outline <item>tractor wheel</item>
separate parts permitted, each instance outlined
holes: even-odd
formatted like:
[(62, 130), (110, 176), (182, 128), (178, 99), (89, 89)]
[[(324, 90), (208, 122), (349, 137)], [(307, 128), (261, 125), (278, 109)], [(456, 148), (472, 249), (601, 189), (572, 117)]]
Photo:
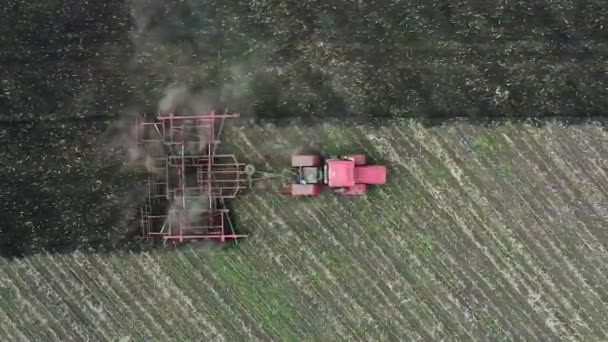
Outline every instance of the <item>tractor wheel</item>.
[(347, 188), (344, 192), (340, 193), (344, 196), (358, 196), (362, 195), (366, 192), (367, 188), (367, 185), (363, 184), (355, 184), (357, 185)]
[(366, 165), (366, 155), (362, 154), (357, 154), (353, 155), (348, 155), (347, 158), (349, 159), (353, 159), (355, 163), (355, 165), (359, 166), (360, 165)]
[(291, 160), (291, 166), (294, 167), (313, 167), (320, 166), (321, 164), (321, 160), (319, 156), (313, 155), (292, 155)]
[(316, 196), (320, 194), (321, 189), (319, 185), (317, 184), (295, 184), (295, 183), (291, 185), (291, 195), (294, 196)]

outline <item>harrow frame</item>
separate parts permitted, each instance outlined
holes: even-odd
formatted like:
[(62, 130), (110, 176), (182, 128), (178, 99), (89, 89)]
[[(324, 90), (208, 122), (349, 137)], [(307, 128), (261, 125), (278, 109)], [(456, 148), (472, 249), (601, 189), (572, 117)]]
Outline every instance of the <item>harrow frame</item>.
[(213, 240), (221, 242), (243, 238), (247, 234), (237, 234), (230, 218), (226, 200), (234, 198), (242, 188), (246, 188), (249, 180), (245, 171), (245, 164), (239, 163), (233, 154), (217, 154), (217, 150), (226, 119), (238, 118), (238, 114), (226, 112), (222, 114), (212, 111), (201, 115), (182, 116), (171, 113), (159, 115), (156, 122), (145, 122), (140, 116), (137, 121), (137, 141), (140, 149), (146, 152), (146, 161), (149, 171), (148, 194), (145, 204), (141, 210), (141, 237), (145, 240), (175, 241), (180, 242), (195, 240)]

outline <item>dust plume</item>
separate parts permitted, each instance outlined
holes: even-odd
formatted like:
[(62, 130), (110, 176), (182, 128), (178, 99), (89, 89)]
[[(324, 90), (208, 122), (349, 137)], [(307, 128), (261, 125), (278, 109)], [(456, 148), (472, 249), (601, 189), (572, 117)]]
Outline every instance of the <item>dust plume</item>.
[[(181, 225), (184, 226), (200, 226), (204, 224), (205, 216), (206, 211), (210, 209), (211, 204), (205, 195), (198, 193), (190, 193), (189, 196), (176, 196), (170, 200), (167, 214), (167, 218), (164, 223), (167, 227), (175, 229)], [(183, 216), (179, 215), (183, 212)]]
[[(161, 133), (153, 124), (157, 115), (189, 116), (205, 114), (212, 110), (237, 112), (243, 116), (252, 115), (256, 101), (256, 81), (261, 75), (281, 73), (281, 67), (272, 66), (268, 59), (272, 44), (256, 41), (238, 21), (231, 20), (230, 6), (243, 6), (238, 4), (222, 5), (212, 3), (199, 3), (187, 0), (128, 0), (132, 22), (129, 34), (132, 41), (133, 51), (129, 66), (129, 81), (134, 90), (133, 99), (136, 107), (124, 111), (106, 132), (107, 149), (123, 160), (126, 169), (138, 168), (145, 171), (152, 185), (145, 190), (155, 197), (155, 201), (163, 203), (154, 207), (152, 215), (163, 215), (167, 219), (162, 224), (175, 227), (178, 220), (184, 220), (176, 214), (184, 208), (187, 215), (185, 224), (191, 226), (202, 226), (208, 218), (204, 212), (212, 206), (205, 193), (187, 193), (185, 197), (167, 193), (167, 183), (174, 187), (177, 175), (167, 169), (168, 157), (184, 154), (188, 155), (201, 154), (215, 132), (191, 120), (180, 120), (177, 129)], [(196, 187), (196, 171), (183, 176), (189, 187)], [(164, 140), (186, 139), (183, 152), (178, 146), (169, 146)], [(219, 35), (228, 40), (234, 40), (229, 45), (216, 41)], [(148, 141), (141, 144), (142, 137)]]
[(137, 95), (148, 111), (178, 111), (183, 115), (204, 113), (213, 108), (227, 109), (245, 116), (252, 115), (256, 97), (256, 79), (265, 74), (277, 74), (277, 69), (269, 62), (272, 52), (271, 43), (258, 41), (243, 23), (235, 18), (247, 13), (246, 4), (231, 3), (199, 2), (187, 0), (129, 0), (130, 12), (133, 24), (130, 33), (133, 49), (130, 80), (138, 91)]

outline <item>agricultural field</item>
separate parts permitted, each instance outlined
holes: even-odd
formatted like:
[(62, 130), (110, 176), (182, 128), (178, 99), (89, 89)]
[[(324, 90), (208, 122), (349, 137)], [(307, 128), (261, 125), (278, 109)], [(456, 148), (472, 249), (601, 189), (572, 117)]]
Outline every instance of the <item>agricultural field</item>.
[(242, 156), (251, 155), (258, 169), (281, 171), (292, 152), (310, 149), (331, 153), (359, 150), (389, 166), (389, 183), (360, 198), (341, 198), (328, 195), (309, 199), (274, 196), (261, 187), (244, 194), (232, 203), (240, 228), (249, 231), (250, 237), (230, 249), (204, 244), (137, 252), (88, 253), (84, 252), (38, 254), (18, 259), (0, 259), (0, 336), (5, 340), (189, 340), (494, 340), (556, 340), (585, 341), (606, 340), (608, 333), (606, 274), (608, 259), (605, 227), (608, 219), (606, 185), (608, 136), (599, 123), (565, 127), (556, 123), (538, 127), (522, 124), (475, 126), (462, 121), (426, 129), (416, 122), (403, 120), (367, 125), (238, 124), (225, 130), (224, 147)]
[[(405, 1), (277, 0), (120, 0), (73, 2), (8, 0), (0, 9), (0, 281), (0, 341), (33, 341), (301, 340), (608, 341), (607, 287), (608, 249), (608, 136), (604, 129), (608, 106), (608, 8), (600, 1), (409, 0)], [(251, 236), (229, 248), (206, 244), (132, 250), (124, 242), (137, 228), (137, 212), (145, 197), (145, 175), (127, 161), (132, 139), (122, 133), (127, 114), (154, 115), (165, 100), (176, 96), (197, 114), (217, 105), (242, 113), (242, 119), (226, 129), (222, 147), (263, 171), (280, 172), (292, 153), (305, 150), (335, 153), (362, 151), (389, 168), (389, 182), (360, 198), (325, 197), (306, 199), (274, 196), (265, 182), (231, 202), (238, 228)]]
[(11, 0), (0, 11), (0, 62), (8, 67), (0, 69), (0, 121), (30, 121), (113, 116), (132, 108), (153, 112), (167, 87), (174, 83), (184, 84), (218, 93), (226, 105), (239, 112), (262, 117), (401, 117), (452, 118), (457, 117), (575, 117), (604, 116), (608, 114), (608, 42), (605, 31), (608, 26), (608, 9), (601, 1), (457, 0), (385, 0), (363, 1), (327, 0), (235, 0), (115, 0), (75, 4), (40, 0), (23, 3)]

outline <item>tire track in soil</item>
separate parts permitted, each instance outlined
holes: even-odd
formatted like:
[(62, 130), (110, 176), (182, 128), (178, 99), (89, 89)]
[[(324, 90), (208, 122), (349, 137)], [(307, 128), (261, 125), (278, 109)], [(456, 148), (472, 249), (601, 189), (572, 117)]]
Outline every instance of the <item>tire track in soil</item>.
[[(376, 238), (369, 234), (366, 238), (373, 242), (372, 246), (367, 246), (366, 240), (357, 240), (360, 248), (364, 250), (370, 250), (375, 258), (379, 260), (377, 268), (384, 272), (378, 275), (383, 277), (377, 279), (385, 279), (390, 278), (387, 274), (399, 278), (396, 282), (410, 284), (415, 284), (409, 286), (410, 299), (404, 299), (397, 293), (393, 292), (394, 286), (386, 285), (388, 289), (387, 296), (394, 297), (393, 303), (402, 303), (411, 302), (414, 298), (420, 301), (416, 306), (423, 308), (422, 311), (418, 310), (412, 313), (420, 313), (416, 315), (411, 316), (419, 319), (410, 323), (419, 329), (424, 329), (429, 338), (438, 339), (437, 333), (437, 326), (443, 327), (449, 330), (460, 330), (453, 327), (460, 325), (452, 320), (446, 320), (445, 314), (451, 312), (437, 300), (430, 301), (426, 300), (424, 296), (432, 293), (432, 298), (439, 297), (435, 291), (440, 292), (440, 289), (434, 288), (422, 277), (416, 277), (411, 269), (410, 264), (396, 265), (395, 260), (410, 260), (411, 263), (416, 263), (418, 267), (428, 274), (429, 272), (420, 260), (416, 255), (407, 255), (407, 257), (397, 258), (395, 255), (403, 256), (399, 253), (395, 253), (383, 247), (393, 246), (397, 242), (404, 242), (403, 238), (393, 235), (391, 239), (396, 240), (391, 243), (386, 239)], [(392, 226), (397, 229), (397, 224), (392, 221), (387, 221), (381, 216), (375, 224), (383, 226)], [(351, 207), (345, 207), (344, 211), (336, 211), (336, 213), (346, 214), (358, 209)], [(415, 287), (421, 281), (425, 282), (427, 288), (423, 291)], [(427, 325), (437, 321), (436, 327), (432, 328), (427, 327), (423, 328), (423, 322), (428, 322)], [(403, 306), (398, 310), (402, 311), (412, 310), (413, 305), (406, 306), (408, 307)], [(345, 229), (350, 228), (351, 230), (357, 225), (344, 225)], [(441, 334), (445, 336), (446, 332), (442, 330)], [(426, 319), (419, 318), (426, 315)], [(405, 250), (414, 250), (409, 247)], [(403, 248), (405, 244), (398, 247)], [(380, 254), (380, 258), (375, 256)], [(378, 209), (379, 213), (383, 211)]]
[[(147, 298), (154, 298), (153, 294), (149, 293), (145, 286), (138, 290), (137, 286), (134, 287), (130, 281), (124, 279), (122, 273), (117, 273), (116, 269), (121, 269), (111, 260), (112, 256), (108, 256), (104, 259), (98, 255), (94, 255), (90, 260), (91, 266), (100, 273), (100, 278), (107, 282), (111, 282), (114, 284), (108, 284), (123, 301), (125, 303), (129, 303), (129, 307), (133, 310), (139, 321), (145, 319), (150, 323), (145, 325), (148, 331), (154, 333), (147, 336), (163, 336), (167, 339), (170, 339), (167, 333), (170, 332), (173, 336), (177, 336), (165, 322), (159, 307), (150, 302)], [(143, 283), (139, 283), (138, 285), (146, 285)], [(132, 274), (129, 275), (128, 279), (130, 279)]]
[[(321, 293), (313, 293), (314, 290), (307, 284), (307, 280), (300, 274), (295, 272), (302, 271), (301, 267), (297, 267), (294, 261), (285, 254), (281, 254), (284, 248), (285, 242), (281, 242), (278, 236), (270, 247), (265, 241), (258, 241), (255, 245), (258, 254), (262, 260), (251, 261), (257, 267), (264, 268), (263, 260), (266, 260), (266, 264), (271, 261), (274, 267), (267, 266), (269, 270), (282, 270), (282, 274), (272, 273), (265, 273), (265, 276), (269, 278), (285, 276), (288, 284), (302, 292), (301, 298), (293, 299), (296, 307), (318, 308), (322, 306), (319, 297), (322, 297), (323, 303), (330, 300), (325, 299)], [(314, 320), (328, 322), (338, 314), (334, 310), (332, 313), (318, 312), (313, 313), (309, 310), (301, 310), (300, 314), (305, 315), (299, 323), (305, 325), (299, 329), (300, 336), (309, 336), (313, 335), (317, 338), (323, 339), (329, 338), (319, 332), (323, 330), (327, 333), (328, 327), (316, 326)], [(345, 327), (335, 321), (331, 323), (339, 336), (344, 336)], [(264, 227), (257, 225), (257, 229), (263, 229)], [(288, 245), (293, 245), (293, 243), (288, 243)], [(295, 253), (292, 249), (291, 254)], [(322, 319), (319, 315), (323, 315)]]
[[(227, 328), (228, 327), (227, 331), (231, 331), (230, 326), (235, 329), (232, 331), (238, 331), (239, 325), (248, 336), (253, 336), (254, 328), (256, 336), (263, 336), (263, 332), (255, 327), (255, 320), (243, 309), (235, 305), (229, 305), (226, 301), (216, 289), (220, 288), (224, 285), (216, 282), (212, 278), (207, 271), (200, 268), (195, 268), (195, 264), (189, 259), (194, 258), (198, 259), (203, 256), (193, 250), (180, 254), (180, 258), (182, 263), (190, 265), (192, 269), (192, 274), (194, 274), (197, 280), (197, 283), (204, 283), (209, 285), (208, 290), (212, 293), (214, 298), (223, 308), (225, 312), (221, 313), (222, 317), (217, 319), (223, 321)], [(212, 258), (215, 256), (213, 255), (207, 255), (207, 257)], [(202, 276), (203, 271), (207, 277)], [(227, 335), (228, 339), (231, 335)], [(186, 255), (191, 255), (190, 257)]]
[[(559, 169), (571, 178), (573, 183), (576, 183), (580, 192), (584, 193), (590, 206), (597, 214), (595, 218), (596, 222), (600, 221), (604, 222), (608, 219), (608, 215), (602, 207), (603, 203), (601, 203), (606, 196), (605, 194), (601, 193), (601, 187), (594, 179), (591, 182), (582, 180), (580, 177), (573, 174), (574, 172), (586, 174), (587, 173), (575, 168), (567, 161), (555, 159), (556, 158), (553, 154), (550, 158), (553, 159), (553, 163), (557, 165)], [(592, 225), (590, 228), (591, 230), (598, 225)], [(586, 179), (592, 179), (588, 175)], [(600, 200), (593, 200), (598, 199)]]
[[(393, 234), (390, 240), (385, 238), (376, 232), (369, 238), (380, 241), (385, 245), (394, 248), (387, 251), (377, 250), (378, 253), (385, 254), (384, 257), (391, 260), (408, 260), (408, 263), (393, 264), (392, 266), (396, 269), (401, 278), (408, 282), (413, 283), (411, 286), (415, 292), (431, 311), (436, 321), (441, 321), (445, 329), (458, 330), (466, 334), (465, 325), (461, 322), (466, 321), (465, 315), (460, 310), (455, 298), (449, 298), (451, 294), (446, 294), (442, 284), (433, 273), (438, 272), (438, 268), (445, 267), (443, 263), (439, 261), (438, 257), (425, 255), (412, 243), (408, 244), (406, 239), (399, 235)], [(380, 226), (395, 229), (399, 228), (403, 225), (415, 224), (419, 227), (424, 226), (417, 224), (416, 220), (411, 216), (411, 212), (405, 213), (401, 213), (402, 218), (397, 223), (395, 219), (386, 219), (395, 208), (393, 207), (391, 211), (380, 208), (376, 209), (380, 217), (376, 223)], [(424, 277), (417, 277), (412, 269), (415, 265), (417, 272), (424, 272), (427, 277), (432, 280), (428, 283)], [(412, 254), (403, 255), (398, 250), (416, 251), (422, 255)], [(425, 300), (425, 295), (430, 295), (431, 301)], [(458, 319), (454, 323), (452, 314), (455, 314)], [(415, 236), (420, 237), (420, 232), (413, 232)], [(394, 183), (392, 184), (396, 188), (403, 189)], [(381, 196), (384, 199), (388, 200), (389, 197)], [(442, 300), (453, 305), (442, 303)], [(450, 318), (446, 321), (446, 314)], [(431, 265), (437, 269), (427, 266)], [(434, 264), (439, 262), (439, 266)], [(423, 287), (419, 290), (417, 287)], [(437, 335), (433, 338), (439, 338)], [(399, 303), (403, 304), (404, 300)], [(453, 328), (454, 324), (457, 328)], [(425, 284), (420, 285), (421, 282)]]
[[(551, 217), (552, 211), (549, 209), (542, 209), (547, 213), (547, 217)], [(537, 206), (532, 203), (529, 203), (531, 209), (532, 209)], [(500, 162), (496, 163), (495, 163), (488, 161), (488, 163), (496, 164), (500, 164)], [(539, 219), (539, 223), (543, 224), (544, 223), (543, 221)], [(524, 196), (520, 194), (522, 199), (524, 198)], [(529, 181), (530, 182), (534, 182), (530, 179)], [(501, 180), (502, 182), (502, 179), (498, 179)], [(556, 207), (555, 204), (554, 207)], [(543, 208), (542, 205), (541, 208)], [(528, 179), (529, 179), (529, 178), (525, 178)], [(524, 188), (526, 187), (521, 187)], [(487, 157), (486, 155), (485, 157)], [(538, 211), (537, 209), (536, 211)]]
[[(295, 335), (305, 336), (303, 330), (308, 323), (303, 326), (300, 322), (306, 321), (303, 310), (298, 308), (309, 306), (311, 304), (300, 300), (297, 290), (300, 290), (289, 281), (287, 275), (286, 270), (282, 268), (278, 268), (268, 267), (264, 274), (265, 278), (270, 279), (268, 286), (281, 286), (282, 291), (286, 296), (282, 301), (289, 304), (288, 305), (292, 312), (284, 314), (285, 322), (290, 332)], [(250, 262), (243, 260), (243, 255), (237, 255), (236, 257), (241, 265), (245, 266), (250, 264), (254, 271), (257, 268), (263, 269), (271, 259), (267, 256), (262, 257), (262, 254), (258, 254), (261, 258), (251, 258), (247, 256)], [(265, 245), (265, 241), (260, 244), (264, 244), (266, 250), (270, 250), (269, 246)]]
[[(0, 334), (5, 340), (14, 341), (29, 341), (25, 334), (30, 334), (28, 333), (24, 333), (23, 329), (19, 329), (19, 325), (26, 325), (21, 319), (15, 318), (15, 316), (21, 316), (28, 313), (22, 309), (17, 308), (17, 306), (13, 304), (13, 301), (4, 300), (4, 296), (0, 296), (0, 318), (3, 323), (0, 327)], [(48, 331), (52, 338), (56, 339), (60, 338), (57, 333), (58, 325), (53, 327), (49, 327)], [(10, 284), (10, 288), (14, 289), (16, 285)], [(4, 287), (4, 291), (9, 291), (9, 287)], [(19, 312), (19, 315), (14, 314)], [(65, 335), (63, 338), (67, 338)]]
[[(158, 328), (154, 317), (149, 312), (154, 310), (147, 309), (140, 303), (134, 293), (142, 293), (140, 292), (132, 292), (117, 279), (117, 275), (108, 270), (102, 271), (99, 265), (108, 266), (102, 259), (98, 265), (94, 259), (102, 257), (95, 255), (85, 258), (86, 262), (78, 265), (84, 272), (91, 277), (92, 281), (99, 284), (98, 286), (105, 292), (111, 292), (116, 306), (122, 306), (124, 311), (120, 314), (128, 313), (131, 318), (127, 331), (130, 333), (139, 331), (141, 337), (150, 336), (152, 331), (157, 336), (163, 334), (160, 332), (156, 333), (154, 328)], [(119, 291), (117, 287), (123, 287)]]
[[(549, 206), (553, 208), (549, 208), (543, 207), (541, 204), (541, 207), (547, 214), (549, 218), (553, 221), (552, 215), (554, 211), (555, 212), (559, 213), (559, 207), (550, 199), (551, 195), (550, 193), (547, 197), (546, 201), (549, 205)], [(569, 229), (568, 231), (572, 232), (576, 235), (574, 236), (582, 239), (576, 230)], [(573, 215), (572, 214), (573, 219), (576, 220), (579, 219)], [(526, 174), (526, 172), (522, 171), (523, 174)], [(526, 179), (530, 178), (526, 175)], [(571, 223), (571, 225), (575, 225), (575, 223)], [(560, 201), (565, 204), (563, 200)], [(551, 210), (551, 209), (555, 209), (556, 210)], [(559, 242), (562, 243), (564, 242)]]
[[(549, 174), (554, 170), (549, 170), (543, 161), (535, 157), (534, 160), (535, 164), (531, 164), (536, 174), (547, 176), (535, 182), (543, 185), (550, 184), (549, 188), (561, 188), (568, 193), (570, 190), (563, 186), (563, 182), (558, 180), (557, 177), (549, 176)], [(557, 199), (568, 206), (575, 197), (571, 194), (563, 195), (556, 191)], [(572, 213), (584, 228), (586, 228), (589, 222), (585, 221), (579, 212), (575, 211)], [(526, 161), (528, 161), (527, 157), (517, 149), (516, 154), (519, 159)], [(503, 134), (503, 140), (506, 140), (510, 144), (515, 145), (515, 140), (510, 137)], [(545, 199), (551, 206), (555, 206), (553, 202), (549, 199)], [(553, 183), (558, 183), (560, 186), (554, 186)], [(528, 146), (528, 152), (531, 153)]]
[[(546, 243), (549, 243), (550, 249), (554, 254), (545, 254), (550, 258), (559, 262), (563, 256), (560, 256), (560, 253), (563, 253), (563, 250), (557, 248), (551, 241), (551, 237), (540, 240), (530, 234), (529, 238), (521, 238), (527, 245), (530, 238), (537, 241), (535, 244), (528, 247), (530, 251), (535, 250), (538, 246), (542, 246)], [(521, 202), (526, 204), (534, 215), (537, 224), (543, 226), (547, 226), (543, 219), (538, 216), (538, 206), (533, 203), (536, 201), (536, 194), (530, 194), (530, 196), (525, 196), (517, 191), (516, 192), (521, 200)], [(522, 189), (526, 189), (528, 188), (524, 185), (534, 183), (528, 177), (529, 172), (526, 170), (516, 178), (518, 182), (522, 179), (526, 179), (528, 183), (523, 183)], [(525, 217), (525, 215), (519, 215), (515, 216), (511, 215), (510, 211), (506, 211), (503, 207), (502, 213), (506, 213), (510, 216), (517, 222), (521, 217)], [(471, 132), (463, 132), (461, 136), (464, 140), (468, 137), (473, 136)], [(556, 303), (560, 303), (562, 295), (554, 295)], [(542, 269), (548, 264), (545, 260), (538, 263)], [(503, 161), (493, 162), (487, 161), (491, 165), (501, 165)], [(502, 183), (502, 178), (492, 180), (494, 182)], [(529, 234), (527, 229), (522, 230), (527, 236)], [(547, 286), (557, 286), (560, 284), (547, 284)], [(500, 201), (495, 199), (496, 204), (500, 206)], [(542, 253), (549, 253), (545, 250), (545, 246), (540, 248), (545, 251)], [(505, 151), (500, 153), (505, 155), (510, 152)], [(509, 189), (509, 185), (504, 185), (503, 188)], [(538, 257), (537, 253), (532, 253), (531, 255)], [(536, 273), (525, 273), (529, 275), (538, 274)], [(551, 213), (549, 211), (547, 217), (551, 217)], [(547, 273), (543, 271), (542, 273), (547, 277)], [(508, 163), (511, 163), (513, 159), (509, 159)], [(498, 158), (497, 154), (492, 157)], [(547, 294), (552, 292), (547, 290)], [(490, 170), (487, 174), (491, 174)], [(540, 284), (544, 284), (543, 280)], [(545, 236), (547, 234), (541, 233)], [(534, 202), (530, 202), (531, 199)], [(517, 189), (518, 187), (512, 188)]]
[[(242, 270), (231, 260), (224, 260), (219, 263), (219, 264), (206, 262), (205, 267), (209, 267), (209, 273), (220, 278), (217, 281), (219, 285), (225, 287), (227, 283), (232, 284), (230, 288), (231, 294), (227, 291), (227, 296), (228, 296), (239, 302), (239, 305), (243, 306), (242, 313), (253, 312), (258, 316), (257, 320), (253, 317), (251, 318), (252, 322), (259, 322), (265, 318), (264, 313), (256, 306), (257, 302), (255, 300), (263, 299), (260, 294), (256, 292), (256, 296), (252, 296), (251, 294), (247, 294), (247, 289), (244, 293), (242, 288), (238, 285), (242, 283), (242, 279), (250, 280), (243, 276)], [(259, 326), (259, 331), (265, 334), (269, 332), (264, 326)], [(267, 301), (263, 300), (259, 301), (268, 307), (271, 306)], [(280, 335), (279, 331), (275, 331), (274, 326), (270, 329), (277, 334), (275, 335)], [(237, 276), (241, 278), (237, 280), (232, 276)], [(226, 256), (222, 256), (222, 259), (226, 259)]]
[[(608, 164), (608, 150), (605, 149), (608, 145), (608, 136), (600, 125), (598, 124), (588, 128), (595, 130), (593, 135), (586, 132), (582, 132), (579, 127), (571, 127), (562, 130), (562, 134), (564, 134), (566, 139), (572, 143), (568, 146), (575, 145), (578, 150), (567, 157), (574, 158), (573, 165), (579, 163), (576, 156), (594, 156), (594, 158), (585, 159), (592, 164), (594, 169), (598, 171), (598, 175), (591, 173), (592, 176), (600, 178), (596, 181), (600, 183), (607, 178)], [(606, 249), (601, 242), (603, 239), (597, 239), (595, 234), (590, 231), (588, 235), (591, 241), (596, 241), (598, 245), (602, 255), (606, 256)], [(601, 198), (605, 199), (607, 195), (605, 193)], [(598, 234), (602, 234), (602, 229), (599, 229)], [(586, 240), (587, 244), (590, 242)]]
[(465, 152), (459, 152), (462, 153), (467, 153)]
[[(0, 338), (9, 341), (28, 341), (25, 337), (14, 324), (10, 318), (6, 311), (10, 312), (10, 307), (7, 311), (7, 306), (4, 301), (0, 301), (1, 306), (0, 309), (0, 320), (4, 323), (0, 327)], [(52, 338), (59, 339), (59, 335), (56, 335), (54, 331), (51, 331), (53, 335)]]
[[(436, 211), (443, 212), (447, 220), (451, 220), (457, 229), (453, 236), (463, 236), (459, 232), (461, 230), (464, 234), (473, 245), (469, 245), (469, 249), (472, 248), (485, 256), (477, 267), (484, 269), (492, 270), (495, 275), (501, 269), (496, 265), (504, 264), (500, 257), (489, 256), (487, 253), (495, 253), (486, 248), (476, 240), (481, 238), (472, 232), (467, 232), (466, 223), (460, 222), (458, 218), (451, 215), (448, 211), (441, 207), (437, 207)], [(433, 174), (434, 168), (433, 164), (429, 164), (429, 159), (437, 161), (435, 156), (422, 145), (418, 145), (418, 149), (409, 145), (410, 153), (404, 149), (402, 154), (407, 155), (411, 154), (412, 150), (426, 155), (424, 164), (428, 167), (427, 173)], [(493, 282), (479, 272), (472, 268), (467, 270), (465, 274), (471, 274), (472, 277), (480, 279), (488, 286), (487, 293), (493, 293), (491, 289)], [(500, 285), (507, 294), (510, 300), (516, 302), (520, 301), (520, 295), (517, 288), (512, 285), (505, 288), (501, 281)], [(496, 307), (501, 307), (506, 308), (506, 313), (510, 313), (514, 310), (519, 313), (514, 317), (525, 317), (526, 313), (521, 306), (514, 308), (504, 302), (502, 306), (498, 305)], [(501, 318), (505, 326), (510, 327), (510, 331), (518, 331), (522, 329), (513, 327), (511, 322), (518, 320), (508, 319), (496, 310), (494, 314)], [(421, 181), (426, 184), (426, 188), (434, 189), (435, 194), (440, 193), (432, 183), (424, 182), (425, 176), (419, 176)], [(404, 142), (407, 138), (406, 134), (397, 127), (396, 133), (400, 134)], [(452, 194), (456, 202), (462, 198), (460, 195)], [(450, 184), (438, 185), (446, 189), (451, 189)], [(494, 302), (499, 299), (495, 297), (492, 298), (488, 297), (489, 302)], [(441, 202), (441, 199), (431, 193), (431, 197)], [(537, 329), (542, 330), (543, 324), (537, 323)], [(393, 146), (401, 147), (398, 142), (394, 142)], [(525, 307), (526, 303), (519, 302)], [(437, 180), (436, 182), (446, 183), (445, 182)], [(456, 250), (454, 255), (459, 256)], [(502, 276), (503, 280), (510, 281)], [(390, 137), (390, 133), (385, 136)], [(415, 141), (420, 142), (419, 138)], [(521, 328), (526, 329), (525, 325)], [(400, 144), (404, 146), (409, 144)], [(468, 263), (465, 259), (463, 262)]]
[[(592, 135), (587, 132), (583, 132), (581, 128), (576, 126), (568, 127), (568, 129), (563, 131), (570, 142), (584, 142), (584, 147), (592, 153), (587, 152), (578, 144), (575, 145), (585, 152), (581, 155), (586, 155), (592, 154), (595, 156), (594, 161), (598, 159), (606, 160), (608, 156), (608, 133), (605, 132), (602, 126), (604, 122), (598, 122), (592, 126), (596, 134)], [(604, 161), (598, 169), (602, 174), (602, 178), (606, 176), (606, 172), (608, 169), (608, 164)]]
[[(412, 320), (405, 318), (404, 313), (411, 310), (400, 311), (396, 309), (394, 303), (396, 302), (394, 294), (388, 288), (385, 283), (376, 279), (384, 279), (379, 272), (385, 272), (386, 265), (375, 261), (379, 259), (377, 255), (370, 253), (372, 249), (359, 242), (362, 240), (357, 236), (352, 238), (356, 241), (348, 242), (343, 242), (344, 236), (337, 235), (330, 238), (333, 244), (337, 244), (343, 248), (343, 252), (350, 258), (357, 260), (359, 263), (357, 271), (360, 274), (353, 274), (354, 278), (359, 279), (364, 279), (374, 287), (370, 290), (366, 285), (361, 288), (369, 290), (366, 292), (359, 292), (366, 290), (356, 289), (352, 292), (359, 293), (360, 298), (367, 294), (367, 298), (376, 303), (375, 308), (383, 307), (382, 311), (391, 312), (392, 315), (390, 323), (401, 322), (403, 323), (391, 327), (404, 329), (401, 324), (405, 326), (412, 324)], [(423, 334), (422, 338), (430, 338), (431, 335), (430, 330), (416, 322), (413, 326), (418, 328), (417, 332)], [(321, 209), (315, 206), (314, 208), (304, 208), (310, 218), (314, 218)], [(412, 334), (405, 330), (400, 330), (400, 336), (407, 336)], [(338, 227), (342, 222), (336, 220), (332, 222), (332, 227)], [(431, 315), (427, 312), (420, 312), (418, 316), (425, 316), (429, 319)], [(345, 229), (352, 229), (354, 225), (352, 224), (345, 225)], [(332, 208), (333, 213), (337, 214), (340, 213), (337, 209)], [(319, 200), (317, 205), (322, 206), (324, 203)], [(314, 219), (320, 227), (323, 227), (317, 219)], [(374, 291), (373, 299), (368, 297), (371, 296), (371, 291)], [(412, 312), (407, 316), (414, 316)], [(322, 208), (328, 208), (327, 206), (323, 206)], [(355, 246), (349, 248), (345, 246)], [(337, 256), (329, 255), (334, 258)], [(359, 252), (357, 254), (354, 248)], [(367, 260), (375, 260), (372, 262)], [(386, 322), (382, 324), (390, 324)]]
[[(7, 340), (18, 340), (16, 338), (18, 330), (10, 320), (8, 315), (6, 311), (7, 311), (7, 303), (3, 300), (3, 296), (0, 296), (0, 321), (4, 322), (0, 326), (0, 338), (3, 338)], [(54, 338), (58, 338), (56, 334), (52, 331)], [(7, 291), (7, 288), (3, 286), (3, 291)]]

